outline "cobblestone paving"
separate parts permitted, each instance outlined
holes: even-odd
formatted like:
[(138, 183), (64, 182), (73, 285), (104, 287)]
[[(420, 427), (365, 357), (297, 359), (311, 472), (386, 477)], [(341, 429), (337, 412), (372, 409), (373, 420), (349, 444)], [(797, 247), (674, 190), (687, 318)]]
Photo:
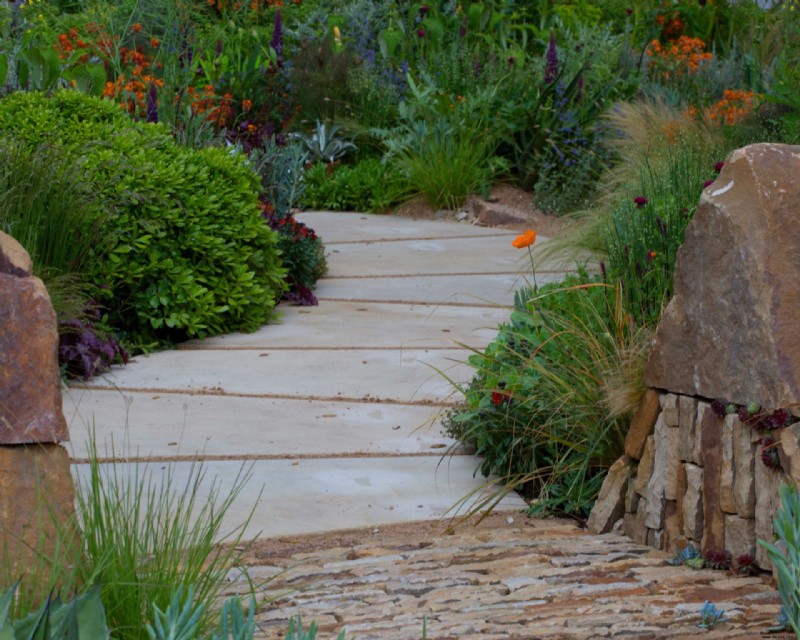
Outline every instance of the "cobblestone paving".
[[(527, 519), (517, 514), (510, 525), (505, 514), (480, 527), (462, 526), (449, 535), (420, 526), (418, 532), (409, 529), (371, 542), (369, 532), (360, 539), (334, 541), (334, 547), (313, 549), (314, 545), (288, 542), (285, 549), (250, 552), (250, 575), (256, 581), (273, 578), (259, 588), (259, 595), (272, 601), (259, 609), (260, 638), (283, 638), (288, 618), (300, 612), (307, 624), (314, 618), (320, 626), (319, 640), (333, 639), (342, 628), (355, 640), (420, 640), (424, 617), (427, 621), (427, 637), (431, 640), (491, 640), (621, 638), (790, 638), (789, 634), (768, 634), (779, 610), (779, 599), (769, 576), (747, 577), (716, 571), (667, 566), (667, 554), (632, 543), (628, 538), (614, 534), (593, 537), (569, 521)], [(729, 620), (708, 632), (697, 627), (700, 608), (707, 599), (725, 610)]]

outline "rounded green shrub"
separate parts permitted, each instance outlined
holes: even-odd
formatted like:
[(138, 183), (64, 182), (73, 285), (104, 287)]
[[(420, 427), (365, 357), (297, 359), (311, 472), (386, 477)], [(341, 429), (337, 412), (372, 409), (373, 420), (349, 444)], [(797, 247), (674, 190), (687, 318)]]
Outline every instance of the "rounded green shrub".
[(261, 218), (258, 200), (260, 182), (243, 157), (219, 148), (197, 150), (179, 146), (161, 125), (133, 122), (114, 103), (66, 90), (49, 97), (39, 93), (16, 93), (0, 100), (0, 136), (15, 137), (33, 148), (45, 139), (81, 167), (81, 174), (100, 199), (105, 233), (93, 248), (88, 273), (84, 274), (108, 312), (108, 322), (135, 342), (169, 341), (233, 331), (253, 331), (268, 320), (286, 285), (275, 234)]

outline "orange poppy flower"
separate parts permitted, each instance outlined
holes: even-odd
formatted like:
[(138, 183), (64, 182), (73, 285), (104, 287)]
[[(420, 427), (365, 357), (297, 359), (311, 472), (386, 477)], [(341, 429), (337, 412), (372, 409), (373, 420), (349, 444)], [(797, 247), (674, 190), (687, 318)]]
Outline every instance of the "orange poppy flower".
[(532, 230), (528, 230), (523, 234), (518, 235), (512, 243), (512, 246), (519, 249), (528, 247), (534, 244), (536, 240), (537, 235), (536, 231)]

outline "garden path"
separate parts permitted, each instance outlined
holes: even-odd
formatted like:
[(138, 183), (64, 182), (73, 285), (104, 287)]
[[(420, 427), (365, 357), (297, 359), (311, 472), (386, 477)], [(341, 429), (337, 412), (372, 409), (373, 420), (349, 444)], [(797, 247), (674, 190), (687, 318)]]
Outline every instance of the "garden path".
[[(443, 459), (442, 454), (458, 445), (440, 433), (435, 418), (460, 397), (441, 372), (463, 384), (471, 374), (463, 363), (472, 348), (482, 349), (493, 337), (529, 267), (528, 254), (510, 248), (515, 232), (450, 223), (368, 215), (318, 212), (300, 216), (325, 238), (331, 272), (318, 285), (319, 307), (282, 307), (284, 323), (265, 326), (253, 335), (235, 334), (184, 344), (178, 349), (139, 358), (88, 385), (76, 384), (64, 393), (77, 475), (85, 473), (87, 427), (93, 424), (101, 453), (114, 437), (117, 454), (148, 456), (155, 474), (172, 462), (175, 481), (188, 477), (193, 459), (202, 459), (208, 478), (216, 475), (224, 490), (247, 463), (253, 476), (225, 521), (230, 529), (256, 507), (245, 537), (261, 536), (246, 553), (247, 574), (232, 569), (227, 592), (247, 593), (251, 578), (257, 586), (259, 638), (283, 638), (288, 618), (299, 613), (320, 623), (320, 638), (332, 638), (342, 628), (359, 640), (419, 640), (425, 617), (429, 636), (438, 640), (629, 637), (644, 638), (759, 638), (770, 627), (779, 609), (777, 594), (764, 577), (731, 577), (722, 572), (665, 566), (666, 555), (614, 534), (591, 536), (571, 522), (529, 519), (517, 512), (524, 502), (511, 495), (478, 527), (439, 518), (484, 481), (472, 477), (478, 461), (462, 449)], [(539, 257), (546, 238), (535, 245), (538, 283), (559, 279), (569, 264)], [(705, 599), (725, 609), (730, 620), (707, 633), (696, 626)]]
[[(464, 384), (472, 373), (464, 363), (471, 348), (482, 348), (495, 336), (497, 324), (507, 318), (515, 289), (530, 270), (529, 254), (511, 248), (514, 231), (447, 222), (362, 214), (311, 212), (299, 216), (321, 235), (328, 251), (329, 273), (318, 285), (319, 307), (280, 306), (284, 322), (265, 326), (254, 334), (232, 334), (183, 344), (177, 349), (139, 357), (88, 384), (72, 384), (63, 398), (78, 475), (86, 471), (88, 426), (93, 426), (101, 456), (107, 455), (113, 437), (115, 455), (151, 458), (153, 473), (162, 473), (171, 460), (176, 487), (189, 477), (194, 459), (201, 459), (208, 480), (216, 476), (223, 492), (233, 484), (244, 463), (252, 476), (226, 517), (226, 530), (240, 523), (256, 505), (245, 537), (271, 537), (439, 518), (471, 492), (480, 491), (485, 479), (472, 477), (478, 461), (439, 431), (437, 416), (460, 399), (451, 381)], [(537, 282), (560, 279), (570, 262), (537, 258)], [(502, 509), (517, 509), (525, 505), (517, 495), (509, 495), (498, 505)], [(548, 241), (542, 237), (535, 247), (535, 257)], [(200, 497), (207, 495), (211, 483), (206, 481)]]

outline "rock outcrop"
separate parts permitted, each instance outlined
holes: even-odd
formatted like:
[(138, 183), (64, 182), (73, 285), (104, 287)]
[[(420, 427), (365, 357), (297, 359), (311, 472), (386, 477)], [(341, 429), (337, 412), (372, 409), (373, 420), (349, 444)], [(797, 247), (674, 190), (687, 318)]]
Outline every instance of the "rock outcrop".
[(704, 190), (696, 214), (687, 227), (685, 241), (678, 252), (673, 296), (659, 326), (645, 374), (646, 386), (681, 394), (712, 399), (721, 398), (741, 405), (755, 400), (768, 408), (786, 407), (800, 402), (800, 278), (800, 261), (792, 258), (800, 247), (800, 147), (774, 144), (755, 144), (731, 153), (716, 181)]
[(800, 261), (793, 259), (800, 249), (800, 146), (755, 144), (731, 153), (716, 181), (706, 188), (677, 255), (674, 293), (657, 330), (644, 376), (648, 389), (627, 438), (622, 462), (632, 467), (628, 486), (615, 486), (615, 495), (603, 495), (594, 508), (602, 515), (616, 512), (620, 492), (627, 497), (620, 526), (631, 538), (672, 552), (688, 544), (718, 558), (728, 554), (735, 566), (755, 560), (755, 565), (770, 570), (770, 558), (756, 540), (773, 541), (773, 522), (779, 507), (779, 486), (788, 479), (800, 482), (800, 287)]
[(0, 232), (0, 445), (24, 444), (38, 442), (52, 443), (68, 440), (68, 429), (63, 415), (58, 368), (58, 338), (55, 315), (47, 292), (41, 280), (32, 276), (31, 260), (27, 253), (12, 237)]
[(45, 581), (54, 561), (70, 563), (70, 553), (62, 546), (74, 540), (74, 489), (67, 450), (58, 442), (68, 440), (68, 428), (63, 414), (58, 365), (58, 338), (55, 313), (42, 281), (32, 275), (32, 264), (29, 255), (12, 237), (0, 232), (0, 569), (6, 575), (23, 576), (23, 588)]

